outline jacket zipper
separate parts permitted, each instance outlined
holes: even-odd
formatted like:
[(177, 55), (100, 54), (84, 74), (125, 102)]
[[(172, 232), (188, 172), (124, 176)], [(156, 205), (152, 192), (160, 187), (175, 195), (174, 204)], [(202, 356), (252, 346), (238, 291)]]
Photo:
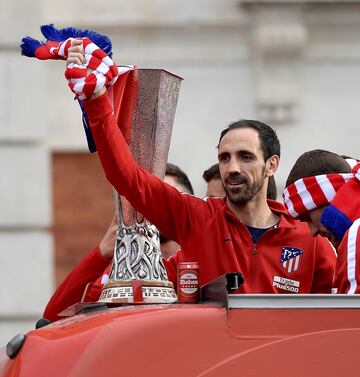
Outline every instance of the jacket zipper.
[(253, 264), (252, 269), (254, 278), (253, 281), (253, 292), (259, 292), (256, 290), (258, 286), (258, 278), (256, 274), (257, 268), (257, 259), (256, 257), (258, 253), (257, 246), (257, 245), (265, 235), (266, 234), (268, 234), (268, 232), (271, 232), (278, 228), (278, 225), (277, 225), (271, 229), (268, 229), (265, 233), (261, 235), (257, 241), (257, 243), (253, 243), (253, 247), (252, 251), (253, 259), (252, 257)]
[(257, 269), (256, 262), (256, 258), (257, 252), (256, 243), (253, 243), (252, 256), (252, 274), (253, 280), (252, 278), (253, 283), (252, 292), (254, 293), (258, 291), (256, 291), (257, 285), (257, 278), (256, 273)]

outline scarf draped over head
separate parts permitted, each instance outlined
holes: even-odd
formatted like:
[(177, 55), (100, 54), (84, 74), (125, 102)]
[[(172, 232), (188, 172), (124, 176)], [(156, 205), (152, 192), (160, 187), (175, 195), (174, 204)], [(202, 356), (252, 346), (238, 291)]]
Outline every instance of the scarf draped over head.
[(302, 178), (287, 187), (283, 192), (283, 199), (289, 213), (292, 217), (297, 218), (317, 208), (327, 206), (324, 210), (320, 220), (323, 225), (341, 241), (346, 231), (356, 219), (360, 206), (360, 164), (356, 164), (352, 169), (352, 173), (344, 174), (328, 174)]

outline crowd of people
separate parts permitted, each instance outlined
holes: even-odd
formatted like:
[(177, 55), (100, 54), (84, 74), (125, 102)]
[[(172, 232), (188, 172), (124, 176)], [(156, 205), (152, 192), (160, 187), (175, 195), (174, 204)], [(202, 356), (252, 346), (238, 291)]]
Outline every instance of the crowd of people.
[[(289, 174), (283, 194), (284, 203), (278, 200), (274, 176), (278, 168), (281, 154), (279, 141), (275, 131), (269, 126), (257, 120), (242, 120), (232, 123), (221, 132), (218, 144), (218, 163), (205, 170), (203, 176), (208, 188), (204, 198), (195, 197), (189, 180), (184, 172), (173, 164), (168, 164), (165, 182), (138, 167), (115, 120), (107, 89), (103, 87), (83, 103), (106, 177), (119, 193), (162, 231), (161, 244), (164, 264), (170, 281), (176, 283), (177, 266), (181, 262), (198, 261), (200, 269), (200, 283), (204, 284), (227, 272), (241, 271), (245, 279), (237, 293), (360, 293), (360, 230), (360, 165), (357, 160), (328, 151), (318, 150), (309, 151), (300, 156)], [(114, 218), (99, 245), (89, 252), (58, 288), (45, 309), (44, 318), (56, 320), (60, 311), (81, 300), (96, 301), (108, 276), (116, 235), (116, 222)], [(69, 49), (67, 63), (81, 65), (85, 59), (81, 41), (75, 39)]]

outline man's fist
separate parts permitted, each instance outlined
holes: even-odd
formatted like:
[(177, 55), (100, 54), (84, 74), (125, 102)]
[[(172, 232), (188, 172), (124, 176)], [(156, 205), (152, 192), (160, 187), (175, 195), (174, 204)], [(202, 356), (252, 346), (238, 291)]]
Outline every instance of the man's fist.
[(69, 47), (68, 52), (68, 58), (67, 56), (66, 66), (68, 67), (70, 63), (81, 65), (85, 63), (85, 52), (83, 46), (83, 41), (80, 39), (73, 39), (71, 42), (71, 47)]
[(114, 84), (118, 78), (119, 72), (117, 67), (109, 56), (88, 38), (69, 39), (70, 45), (67, 51), (67, 58), (65, 76), (69, 83), (70, 88), (80, 100), (87, 100), (92, 99), (101, 95), (106, 91), (106, 87)]

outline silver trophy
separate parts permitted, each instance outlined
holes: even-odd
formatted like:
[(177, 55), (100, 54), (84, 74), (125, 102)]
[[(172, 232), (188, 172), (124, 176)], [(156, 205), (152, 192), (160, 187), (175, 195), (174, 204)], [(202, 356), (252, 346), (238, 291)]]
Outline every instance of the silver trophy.
[[(114, 190), (118, 222), (117, 240), (115, 245), (113, 261), (108, 283), (104, 285), (99, 301), (109, 303), (169, 303), (174, 302), (178, 299), (173, 285), (168, 279), (161, 255), (159, 233), (158, 229), (133, 208), (128, 201)], [(158, 69), (138, 69), (138, 94), (132, 121), (131, 137), (129, 145), (135, 160), (139, 166), (162, 179), (164, 177), (176, 107), (180, 88), (181, 78), (166, 71)]]

